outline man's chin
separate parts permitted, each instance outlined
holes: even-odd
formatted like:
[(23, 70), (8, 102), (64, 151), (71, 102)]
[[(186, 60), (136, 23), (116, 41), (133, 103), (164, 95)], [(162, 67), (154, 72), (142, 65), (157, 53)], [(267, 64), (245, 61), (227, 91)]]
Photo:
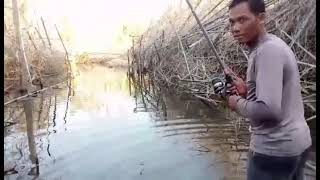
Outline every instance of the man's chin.
[(237, 39), (236, 41), (240, 44), (246, 44), (248, 42), (243, 39)]

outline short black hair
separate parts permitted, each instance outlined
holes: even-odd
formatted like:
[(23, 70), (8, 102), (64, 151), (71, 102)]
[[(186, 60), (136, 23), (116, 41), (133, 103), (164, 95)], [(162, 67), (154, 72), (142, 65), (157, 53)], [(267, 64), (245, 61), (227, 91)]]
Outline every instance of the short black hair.
[(264, 0), (231, 0), (230, 4), (229, 5), (229, 10), (239, 4), (243, 2), (247, 2), (249, 6), (250, 11), (256, 15), (258, 15), (260, 13), (265, 13), (266, 9), (265, 11), (265, 5)]

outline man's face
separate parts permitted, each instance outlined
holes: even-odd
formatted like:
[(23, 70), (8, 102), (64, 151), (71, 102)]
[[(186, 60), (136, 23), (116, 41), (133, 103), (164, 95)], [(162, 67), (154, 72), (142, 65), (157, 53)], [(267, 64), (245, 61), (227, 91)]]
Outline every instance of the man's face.
[(229, 16), (229, 20), (231, 27), (231, 31), (233, 35), (234, 38), (240, 43), (248, 43), (254, 40), (257, 38), (257, 34), (258, 35), (261, 22), (261, 19), (250, 11), (249, 5), (247, 2), (243, 2), (239, 4), (230, 9)]

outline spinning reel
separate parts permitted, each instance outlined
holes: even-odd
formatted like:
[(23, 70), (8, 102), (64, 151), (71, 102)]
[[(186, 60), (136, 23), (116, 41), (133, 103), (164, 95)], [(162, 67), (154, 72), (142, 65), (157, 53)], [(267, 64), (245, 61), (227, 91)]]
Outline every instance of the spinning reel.
[(232, 93), (230, 89), (232, 86), (232, 84), (228, 78), (224, 78), (216, 77), (218, 78), (214, 78), (211, 82), (213, 84), (214, 92), (214, 93), (223, 97), (227, 97), (228, 96), (232, 94), (230, 93)]

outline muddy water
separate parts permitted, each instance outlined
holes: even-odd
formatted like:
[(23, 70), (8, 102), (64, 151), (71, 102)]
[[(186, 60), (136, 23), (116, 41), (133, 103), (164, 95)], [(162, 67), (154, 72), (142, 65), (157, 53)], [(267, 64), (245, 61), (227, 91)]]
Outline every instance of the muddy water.
[(245, 163), (248, 139), (248, 130), (246, 124), (226, 119), (226, 112), (211, 108), (196, 100), (183, 98), (161, 92), (146, 82), (143, 89), (127, 81), (126, 68), (108, 68), (96, 65), (78, 67), (71, 88), (64, 85), (53, 90), (49, 90), (33, 99), (34, 109), (33, 113), (36, 145), (40, 172), (38, 176), (29, 173), (33, 166), (29, 158), (25, 120), (19, 113), (22, 109), (20, 103), (12, 104), (4, 110), (7, 117), (14, 111), (14, 121), (19, 123), (5, 128), (4, 150), (5, 168), (13, 170), (11, 175), (6, 175), (4, 179), (63, 179), (67, 180), (108, 179), (113, 180), (117, 179), (126, 180), (144, 179), (149, 180), (165, 179), (172, 180), (209, 180), (232, 179), (245, 179)]

